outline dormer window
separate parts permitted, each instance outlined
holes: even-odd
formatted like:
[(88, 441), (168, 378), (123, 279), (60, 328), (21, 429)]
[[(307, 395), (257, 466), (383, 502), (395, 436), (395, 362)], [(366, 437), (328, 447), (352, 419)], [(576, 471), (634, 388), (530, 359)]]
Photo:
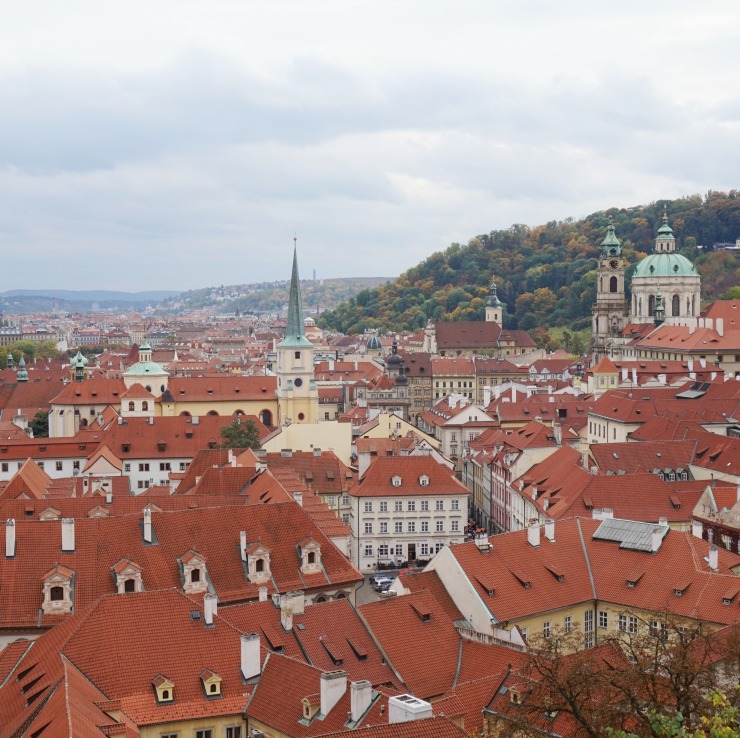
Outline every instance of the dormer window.
[(151, 681), (154, 688), (156, 700), (158, 704), (168, 704), (174, 702), (174, 683), (167, 678), (161, 675), (158, 675)]
[(206, 669), (200, 675), (199, 674), (204, 692), (207, 699), (222, 698), (222, 678), (217, 674), (209, 669)]
[(119, 594), (143, 592), (144, 588), (141, 570), (139, 566), (125, 557), (112, 567), (113, 573), (116, 583), (116, 589)]
[(270, 553), (268, 549), (260, 544), (254, 544), (251, 546), (247, 547), (248, 578), (251, 583), (261, 583), (265, 582), (271, 578), (270, 561)]
[(42, 605), (43, 612), (47, 614), (58, 614), (71, 613), (73, 609), (73, 590), (74, 572), (63, 565), (58, 565), (43, 577), (43, 591), (44, 599)]
[(186, 594), (190, 594), (204, 592), (208, 589), (206, 564), (205, 559), (202, 555), (190, 549), (181, 559), (183, 590)]
[(420, 486), (425, 486), (423, 487), (429, 486), (430, 481), (429, 477), (425, 475), (421, 475), (419, 478), (419, 482)]
[(396, 475), (391, 478), (391, 482), (392, 486), (396, 487), (400, 487), (402, 483), (402, 479), (400, 476)]
[(309, 537), (299, 542), (301, 558), (301, 573), (308, 574), (319, 573), (321, 570), (321, 560), (320, 545), (314, 539)]

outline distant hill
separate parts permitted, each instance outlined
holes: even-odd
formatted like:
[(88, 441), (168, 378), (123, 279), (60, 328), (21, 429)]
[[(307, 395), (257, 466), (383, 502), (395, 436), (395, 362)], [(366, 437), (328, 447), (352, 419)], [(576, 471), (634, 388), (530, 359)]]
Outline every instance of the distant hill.
[(53, 307), (60, 311), (91, 311), (95, 305), (100, 310), (129, 309), (140, 309), (149, 305), (157, 305), (168, 298), (176, 296), (178, 292), (165, 290), (134, 292), (95, 290), (31, 290), (15, 289), (0, 293), (0, 308), (10, 312), (48, 311)]
[[(165, 307), (181, 310), (200, 308), (215, 307), (222, 313), (238, 311), (243, 314), (257, 314), (284, 313), (287, 308), (289, 281), (281, 281), (214, 287), (189, 291), (166, 301)], [(374, 288), (389, 281), (390, 277), (352, 277), (301, 281), (301, 290), (304, 309), (308, 311), (333, 309), (342, 302), (351, 298), (362, 290)]]
[(494, 274), (499, 299), (506, 303), (505, 326), (528, 330), (538, 327), (568, 326), (577, 330), (588, 327), (595, 295), (597, 256), (611, 215), (629, 267), (626, 275), (628, 288), (636, 263), (651, 251), (666, 206), (679, 251), (695, 263), (702, 277), (703, 299), (715, 299), (740, 283), (740, 257), (734, 252), (713, 250), (714, 243), (733, 243), (740, 235), (740, 197), (736, 189), (729, 193), (715, 192), (673, 200), (662, 200), (648, 205), (597, 212), (577, 221), (570, 218), (533, 227), (521, 224), (473, 237), (467, 245), (452, 244), (445, 252), (438, 252), (386, 285), (364, 290), (335, 309), (321, 314), (319, 326), (355, 335), (369, 329), (417, 331), (428, 321), (482, 319)]

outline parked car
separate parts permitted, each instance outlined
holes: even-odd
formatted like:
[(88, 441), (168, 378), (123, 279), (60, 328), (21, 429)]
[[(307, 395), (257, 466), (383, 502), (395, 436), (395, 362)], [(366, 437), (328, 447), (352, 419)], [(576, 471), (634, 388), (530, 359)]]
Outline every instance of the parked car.
[(394, 578), (387, 576), (375, 576), (372, 584), (373, 588), (377, 591), (385, 591), (381, 588), (386, 586), (386, 590), (394, 582)]

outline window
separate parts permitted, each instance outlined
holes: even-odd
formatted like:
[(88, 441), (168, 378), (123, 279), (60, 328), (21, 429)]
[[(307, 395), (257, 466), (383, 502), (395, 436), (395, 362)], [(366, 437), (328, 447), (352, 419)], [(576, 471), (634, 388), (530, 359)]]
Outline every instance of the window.
[(651, 637), (658, 638), (664, 641), (667, 637), (667, 631), (663, 622), (654, 620), (650, 620), (649, 623), (649, 633)]
[(191, 570), (191, 581), (192, 583), (196, 583), (200, 582), (200, 569), (196, 568), (195, 568)]
[(437, 553), (443, 549), (444, 548), (444, 544), (442, 543), (437, 543), (435, 546), (435, 553)]
[(349, 523), (349, 514), (347, 513), (343, 513), (342, 516), (342, 521), (344, 525), (348, 525)]
[(584, 640), (584, 644), (587, 649), (594, 645), (594, 614), (593, 610), (585, 610), (584, 625), (584, 632), (585, 636)]
[(565, 633), (569, 633), (572, 632), (573, 625), (572, 616), (569, 615), (564, 617), (564, 629)]
[(62, 471), (62, 463), (61, 461), (57, 461), (55, 465), (56, 471)]
[(455, 520), (451, 521), (451, 532), (459, 532), (459, 521)]
[(526, 641), (528, 637), (528, 628), (526, 627), (520, 627), (520, 632), (524, 640)]
[(389, 552), (389, 548), (387, 544), (381, 544), (378, 548), (378, 556), (381, 557), (387, 557)]
[(49, 599), (52, 601), (62, 601), (64, 598), (64, 591), (63, 587), (59, 586), (53, 586), (50, 590), (50, 594)]
[(73, 470), (79, 470), (80, 468), (80, 462), (79, 460), (75, 460), (74, 462), (73, 460)]
[(195, 731), (195, 738), (213, 738), (213, 729), (202, 729)]
[(7, 462), (3, 462), (1, 467), (3, 472), (8, 472), (9, 470), (9, 466)]
[(242, 738), (242, 730), (240, 725), (235, 727), (227, 727), (226, 730), (225, 738)]
[(332, 507), (336, 505), (336, 496), (332, 495), (327, 496), (327, 504)]
[(44, 462), (42, 461), (38, 461), (40, 462), (37, 462), (38, 467), (43, 470), (44, 468)]
[(388, 532), (388, 523), (386, 522), (380, 522), (380, 533), (383, 534), (387, 534)]
[(402, 522), (400, 521), (396, 521), (394, 525), (394, 529), (396, 534), (402, 533)]
[(415, 533), (416, 531), (416, 524), (414, 521), (410, 521), (407, 525), (408, 525), (408, 532), (411, 533)]
[(426, 543), (422, 543), (420, 546), (420, 552), (421, 556), (428, 556), (429, 554), (429, 545)]
[(598, 613), (598, 622), (599, 628), (606, 629), (608, 628), (608, 612), (601, 610)]
[[(344, 505), (348, 505), (349, 503), (349, 495), (347, 494), (343, 494), (341, 498), (341, 504)], [(383, 503), (381, 503), (381, 510), (382, 512), (382, 507)]]
[(398, 543), (400, 544), (396, 544), (395, 549), (395, 555), (398, 556), (402, 556), (403, 554), (403, 548), (402, 544)]
[(421, 503), (421, 512), (425, 512), (429, 510), (429, 501), (427, 500), (422, 500)]
[(372, 510), (372, 502), (367, 500), (364, 504), (364, 512), (368, 513), (373, 511)]
[(416, 509), (416, 505), (415, 501), (411, 500), (407, 502), (407, 510), (410, 512), (414, 512)]
[(138, 469), (140, 472), (143, 471), (149, 471), (149, 463), (139, 463), (138, 465)]
[(628, 632), (631, 634), (636, 634), (638, 631), (638, 621), (636, 616), (628, 616)]
[(364, 526), (364, 530), (365, 534), (372, 534), (373, 532), (373, 526), (372, 522), (365, 522)]
[(422, 521), (421, 524), (421, 532), (425, 533), (429, 532), (429, 522), (427, 521)]
[(166, 734), (162, 734), (161, 733), (160, 738), (179, 738), (179, 734), (177, 733), (168, 733)]
[(627, 632), (627, 616), (623, 614), (618, 614), (618, 620), (617, 627), (619, 632)]
[(444, 501), (442, 500), (436, 500), (435, 503), (435, 509), (436, 511), (440, 511), (444, 510)]
[(443, 532), (444, 530), (444, 521), (442, 520), (437, 520), (435, 528), (436, 532)]
[(543, 624), (543, 638), (548, 639), (550, 638), (552, 633), (551, 626), (551, 621), (544, 621)]
[(455, 499), (451, 501), (451, 508), (454, 512), (455, 511), (459, 510), (459, 500)]
[(367, 557), (371, 557), (373, 554), (373, 549), (372, 545), (368, 544), (366, 546), (365, 544), (364, 555)]
[(170, 462), (160, 462), (159, 467), (160, 471), (171, 471), (171, 466)]
[(394, 505), (394, 508), (395, 512), (402, 512), (402, 501), (396, 501)]
[(387, 501), (384, 501), (380, 502), (380, 511), (381, 513), (389, 511), (388, 510), (388, 505)]

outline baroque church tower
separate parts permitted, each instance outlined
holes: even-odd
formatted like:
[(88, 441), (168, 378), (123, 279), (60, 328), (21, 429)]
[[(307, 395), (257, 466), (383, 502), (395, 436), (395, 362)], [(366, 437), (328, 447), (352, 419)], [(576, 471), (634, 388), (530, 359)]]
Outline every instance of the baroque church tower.
[(313, 346), (305, 336), (301, 295), (297, 259), (297, 247), (294, 240), (294, 254), (290, 288), (287, 324), (285, 337), (277, 346), (277, 377), (278, 425), (286, 425), (292, 423), (316, 423), (318, 415), (318, 390), (314, 380)]
[(598, 268), (596, 301), (592, 310), (592, 354), (594, 365), (603, 357), (609, 355), (612, 342), (627, 323), (628, 305), (625, 295), (625, 273), (626, 263), (622, 255), (621, 243), (616, 237), (613, 223), (610, 217), (606, 236), (602, 242)]

